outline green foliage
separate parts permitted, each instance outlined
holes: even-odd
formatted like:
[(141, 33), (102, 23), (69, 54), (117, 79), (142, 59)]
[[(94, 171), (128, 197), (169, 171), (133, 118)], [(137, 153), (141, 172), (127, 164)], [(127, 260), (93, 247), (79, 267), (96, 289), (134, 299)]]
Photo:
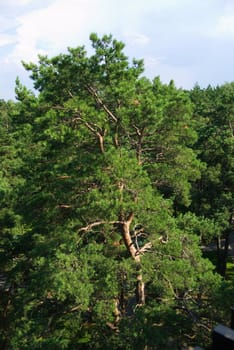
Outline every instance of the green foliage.
[[(2, 240), (0, 259), (10, 287), (2, 292), (5, 298), (1, 309), (6, 326), (2, 332), (2, 349), (130, 349), (171, 349), (198, 341), (207, 342), (207, 326), (210, 330), (218, 314), (213, 312), (212, 303), (219, 304), (222, 279), (213, 272), (213, 265), (201, 255), (200, 243), (220, 234), (222, 224), (226, 219), (223, 209), (231, 201), (230, 190), (222, 192), (222, 202), (226, 205), (210, 212), (209, 192), (198, 192), (196, 185), (204, 180), (205, 171), (209, 175), (205, 188), (211, 183), (222, 190), (223, 162), (208, 164), (208, 160), (216, 145), (219, 150), (218, 160), (222, 158), (221, 143), (229, 150), (230, 140), (223, 140), (223, 133), (215, 144), (211, 115), (205, 117), (193, 106), (201, 93), (198, 88), (193, 95), (176, 88), (172, 82), (168, 85), (162, 84), (159, 77), (151, 81), (142, 76), (144, 62), (135, 60), (130, 63), (123, 51), (124, 44), (107, 35), (102, 38), (91, 34), (93, 54), (89, 57), (83, 47), (69, 48), (67, 53), (51, 58), (40, 56), (38, 64), (24, 63), (38, 92), (37, 96), (16, 81), (17, 104), (1, 104), (1, 157), (3, 169), (0, 173), (0, 225)], [(203, 212), (198, 210), (199, 198), (204, 198)], [(146, 298), (139, 298), (139, 285)], [(228, 171), (225, 184), (231, 179)]]
[[(230, 83), (219, 87), (213, 88), (201, 89), (197, 86), (189, 93), (194, 104), (194, 117), (198, 120), (197, 128), (199, 137), (197, 142), (194, 146), (198, 154), (199, 158), (207, 166), (202, 170), (200, 180), (195, 183), (193, 187), (193, 201), (191, 209), (195, 213), (200, 216), (204, 216), (208, 219), (213, 221), (215, 228), (209, 239), (216, 238), (219, 248), (217, 252), (217, 270), (223, 275), (225, 275), (228, 250), (228, 240), (233, 231), (233, 193), (234, 183), (233, 172), (234, 168), (233, 155), (234, 146), (233, 139), (233, 121), (234, 84)], [(222, 238), (225, 240), (225, 249), (221, 249), (219, 243)]]
[[(233, 198), (232, 194), (233, 184), (233, 129), (233, 109), (234, 87), (233, 83), (214, 88), (209, 87), (203, 91), (197, 87), (191, 92), (191, 97), (195, 105), (194, 113), (196, 118), (203, 118), (203, 123), (200, 123), (198, 143), (195, 146), (199, 153), (199, 158), (207, 164), (202, 173), (201, 179), (198, 183), (195, 194), (197, 197), (193, 204), (200, 206), (196, 210), (215, 218), (222, 211), (225, 217), (228, 210), (229, 214), (224, 220), (229, 221), (233, 208)], [(203, 105), (200, 104), (199, 93), (203, 99)]]

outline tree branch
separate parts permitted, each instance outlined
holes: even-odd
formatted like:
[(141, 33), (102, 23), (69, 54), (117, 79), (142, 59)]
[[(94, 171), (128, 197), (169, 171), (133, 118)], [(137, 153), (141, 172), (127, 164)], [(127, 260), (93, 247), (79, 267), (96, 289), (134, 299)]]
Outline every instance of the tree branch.
[(109, 221), (111, 222), (107, 221), (101, 220), (99, 221), (95, 221), (97, 222), (90, 223), (86, 226), (82, 227), (78, 230), (78, 234), (80, 232), (87, 232), (91, 230), (92, 230), (93, 227), (99, 226), (105, 224), (115, 225), (116, 224), (121, 224), (124, 222), (118, 221)]
[(87, 86), (87, 89), (90, 94), (94, 97), (96, 101), (103, 109), (112, 120), (113, 121), (116, 123), (118, 122), (118, 119), (116, 117), (110, 110), (107, 106), (98, 95), (94, 88), (90, 86)]

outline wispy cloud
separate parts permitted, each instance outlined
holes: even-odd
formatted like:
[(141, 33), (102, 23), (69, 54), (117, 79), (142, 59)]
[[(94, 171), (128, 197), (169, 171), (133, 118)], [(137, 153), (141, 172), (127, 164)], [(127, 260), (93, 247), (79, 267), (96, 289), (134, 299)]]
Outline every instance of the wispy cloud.
[(142, 0), (121, 0), (117, 1), (103, 0), (41, 0), (42, 7), (38, 7), (40, 2), (37, 0), (10, 0), (9, 4), (27, 5), (32, 4), (37, 5), (37, 9), (30, 9), (25, 13), (17, 16), (16, 43), (15, 47), (7, 59), (14, 61), (14, 62), (22, 60), (36, 60), (38, 53), (47, 51), (52, 54), (60, 50), (64, 50), (64, 47), (77, 45), (86, 42), (89, 34), (94, 31), (101, 33), (119, 33), (127, 42), (137, 46), (146, 46), (150, 40), (149, 36), (143, 33), (144, 27), (143, 25), (145, 16), (151, 16), (170, 9), (170, 11), (190, 0), (153, 0), (147, 0), (147, 2), (142, 2)]
[(107, 1), (102, 0), (98, 1), (92, 0), (87, 1), (81, 0), (58, 0), (43, 8), (31, 11), (17, 18), (16, 43), (15, 47), (10, 57), (13, 61), (22, 60), (35, 60), (37, 55), (41, 50), (45, 51), (48, 50), (52, 53), (56, 52), (68, 46), (73, 45), (83, 44), (82, 41), (87, 40), (87, 33), (93, 32), (97, 28), (101, 31), (108, 27), (113, 28), (110, 21), (114, 19), (115, 13), (109, 13), (110, 8)]
[(150, 37), (146, 35), (138, 33), (127, 33), (127, 32), (123, 34), (123, 36), (125, 40), (126, 44), (128, 44), (140, 46), (145, 46), (149, 44), (150, 42)]
[(14, 35), (12, 35), (4, 34), (0, 33), (0, 46), (4, 46), (6, 45), (13, 44), (15, 41), (16, 40)]
[(164, 64), (166, 61), (166, 57), (164, 56), (145, 56), (145, 60), (144, 58), (145, 64), (146, 66), (151, 69), (154, 69), (159, 67), (159, 65)]
[(224, 15), (220, 17), (216, 26), (213, 32), (214, 35), (220, 37), (224, 37), (222, 38), (228, 37), (226, 38), (234, 37), (234, 14), (230, 14), (232, 15)]
[[(9, 7), (10, 6), (12, 7), (15, 6), (13, 7), (18, 6), (25, 6), (36, 2), (39, 0), (7, 0), (4, 5)], [(44, 2), (44, 0), (41, 1)]]

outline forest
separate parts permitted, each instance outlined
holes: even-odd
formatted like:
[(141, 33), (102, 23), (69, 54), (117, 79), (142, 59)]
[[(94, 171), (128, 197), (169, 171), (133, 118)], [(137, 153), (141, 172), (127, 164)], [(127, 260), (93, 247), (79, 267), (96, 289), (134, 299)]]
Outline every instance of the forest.
[(229, 246), (234, 224), (233, 198), (234, 178), (233, 137), (234, 119), (234, 83), (227, 83), (220, 86), (203, 88), (196, 84), (192, 90), (177, 88), (172, 80), (166, 85), (158, 76), (151, 80), (144, 76), (144, 61), (135, 59), (131, 60), (124, 54), (124, 44), (107, 34), (101, 38), (91, 33), (92, 54), (88, 55), (84, 46), (68, 48), (67, 52), (53, 57), (39, 56), (37, 64), (22, 62), (34, 85), (34, 90), (29, 89), (16, 78), (15, 101), (0, 100), (0, 346), (1, 350), (76, 350), (83, 349), (144, 350), (183, 349), (197, 345), (209, 349), (212, 328), (218, 323), (228, 324), (230, 317), (229, 311), (234, 302), (234, 258), (229, 255)]

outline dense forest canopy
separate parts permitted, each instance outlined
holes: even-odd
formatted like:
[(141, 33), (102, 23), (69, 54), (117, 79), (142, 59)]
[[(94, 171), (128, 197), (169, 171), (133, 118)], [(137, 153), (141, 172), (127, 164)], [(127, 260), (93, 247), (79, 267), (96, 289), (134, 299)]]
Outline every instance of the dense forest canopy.
[[(39, 63), (24, 63), (24, 67), (29, 72), (37, 93), (30, 91), (16, 79), (16, 102), (0, 100), (1, 161), (0, 182), (0, 224), (1, 330), (0, 347), (7, 350), (56, 349), (179, 349), (194, 344), (208, 346), (213, 325), (220, 321), (227, 322), (234, 295), (233, 279), (226, 277), (229, 239), (233, 231), (233, 149), (234, 83), (203, 89), (196, 85), (190, 92), (179, 89), (173, 83), (163, 84), (158, 76), (151, 81), (144, 76), (144, 63), (140, 60), (130, 61), (124, 53), (124, 44), (106, 35), (101, 38), (92, 33), (93, 54), (88, 56), (84, 47), (69, 48), (67, 53), (51, 58), (39, 56)], [(211, 257), (205, 253), (202, 247), (214, 241), (218, 243)]]

